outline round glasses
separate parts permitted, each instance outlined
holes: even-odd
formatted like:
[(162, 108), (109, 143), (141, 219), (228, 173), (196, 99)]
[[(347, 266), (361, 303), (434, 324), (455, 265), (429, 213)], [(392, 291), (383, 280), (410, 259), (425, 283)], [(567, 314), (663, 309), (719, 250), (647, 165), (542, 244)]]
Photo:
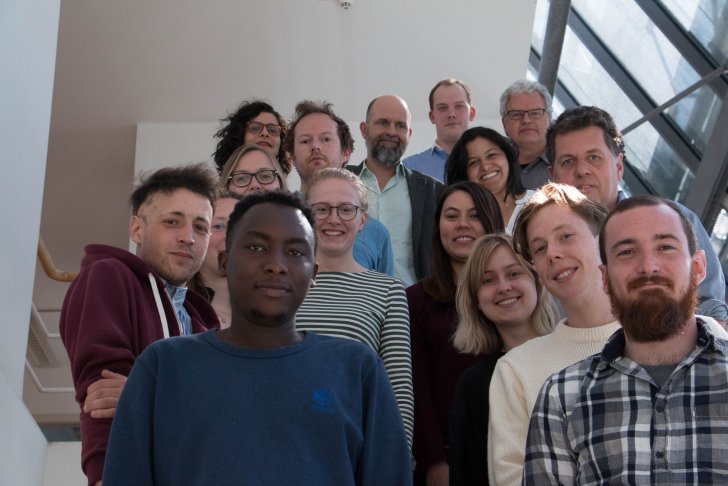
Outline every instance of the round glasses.
[(272, 169), (263, 169), (253, 173), (242, 171), (232, 173), (228, 178), (228, 182), (238, 187), (242, 188), (248, 186), (252, 181), (254, 176), (257, 182), (263, 185), (268, 185), (275, 181), (278, 176), (277, 170)]
[(512, 120), (522, 120), (526, 114), (527, 114), (530, 119), (538, 119), (542, 118), (546, 111), (546, 109), (540, 108), (539, 109), (521, 110), (511, 110), (506, 112), (507, 117)]
[(352, 204), (342, 204), (338, 206), (332, 206), (325, 203), (317, 203), (310, 206), (315, 219), (318, 220), (325, 220), (334, 208), (338, 217), (344, 221), (349, 221), (355, 218), (360, 207)]
[(252, 121), (253, 122), (248, 122), (247, 127), (248, 131), (253, 134), (260, 134), (263, 130), (264, 127), (267, 131), (270, 136), (280, 136), (281, 132), (281, 126), (277, 124), (272, 123), (266, 124), (261, 123)]

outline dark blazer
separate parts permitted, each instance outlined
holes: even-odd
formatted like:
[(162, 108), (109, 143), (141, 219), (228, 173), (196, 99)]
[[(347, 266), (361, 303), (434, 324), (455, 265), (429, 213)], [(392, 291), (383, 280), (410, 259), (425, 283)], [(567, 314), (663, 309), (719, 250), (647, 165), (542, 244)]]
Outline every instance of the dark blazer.
[[(430, 251), (435, 221), (435, 212), (438, 198), (444, 186), (441, 182), (432, 177), (419, 172), (411, 170), (403, 166), (409, 192), (412, 215), (412, 232), (413, 258), (416, 276), (419, 281), (430, 273), (429, 265)], [(356, 166), (350, 165), (345, 168), (358, 175), (362, 171), (364, 162)]]

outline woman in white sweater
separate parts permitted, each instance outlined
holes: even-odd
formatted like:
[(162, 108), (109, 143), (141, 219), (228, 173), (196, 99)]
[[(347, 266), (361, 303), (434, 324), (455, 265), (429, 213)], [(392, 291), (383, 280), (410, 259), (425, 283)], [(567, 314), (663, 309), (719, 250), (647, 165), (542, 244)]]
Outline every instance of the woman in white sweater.
[(388, 374), (399, 406), (408, 440), (411, 445), (414, 418), (408, 305), (403, 284), (396, 278), (366, 269), (354, 260), (352, 250), (357, 233), (363, 228), (367, 217), (367, 189), (356, 176), (347, 170), (328, 168), (320, 171), (309, 182), (306, 198), (316, 220), (317, 249), (316, 254), (318, 269), (315, 286), (311, 288), (296, 316), (297, 329), (357, 340), (369, 346), (380, 355)]

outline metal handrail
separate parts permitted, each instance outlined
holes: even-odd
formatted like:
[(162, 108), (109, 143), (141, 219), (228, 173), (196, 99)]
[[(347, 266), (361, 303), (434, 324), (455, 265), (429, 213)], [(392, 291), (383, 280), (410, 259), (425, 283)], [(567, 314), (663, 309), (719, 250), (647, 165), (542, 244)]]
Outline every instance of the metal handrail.
[(77, 275), (77, 272), (72, 272), (62, 271), (56, 268), (50, 255), (44, 243), (42, 238), (39, 238), (38, 245), (38, 257), (45, 272), (48, 277), (54, 280), (62, 282), (72, 282)]
[(628, 126), (621, 130), (623, 136), (665, 111), (665, 110), (691, 94), (703, 86), (711, 82), (723, 74), (728, 71), (728, 61), (693, 84), (689, 86), (662, 104), (656, 107)]

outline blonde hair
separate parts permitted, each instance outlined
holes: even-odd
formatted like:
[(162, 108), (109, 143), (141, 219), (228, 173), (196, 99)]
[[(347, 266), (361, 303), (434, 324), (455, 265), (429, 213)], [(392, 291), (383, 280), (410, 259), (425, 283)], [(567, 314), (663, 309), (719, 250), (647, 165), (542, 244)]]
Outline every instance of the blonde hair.
[(359, 200), (359, 205), (361, 212), (366, 213), (368, 209), (368, 190), (362, 181), (353, 173), (346, 169), (334, 168), (324, 168), (314, 174), (309, 181), (308, 186), (305, 192), (305, 197), (307, 201), (314, 187), (321, 182), (325, 180), (334, 179), (342, 180), (350, 183), (356, 194)]
[(281, 191), (289, 192), (286, 180), (286, 173), (276, 158), (272, 156), (263, 148), (257, 145), (248, 144), (239, 147), (234, 151), (227, 160), (221, 171), (219, 185), (221, 189), (228, 190), (228, 180), (235, 168), (239, 160), (248, 153), (258, 151), (264, 154), (271, 163), (277, 174)]
[(532, 218), (542, 209), (550, 205), (570, 209), (586, 222), (594, 236), (598, 235), (609, 211), (605, 205), (582, 194), (576, 187), (561, 183), (547, 183), (534, 193), (528, 201), (523, 206), (516, 220), (513, 233), (514, 247), (517, 253), (521, 254), (529, 261), (533, 261), (528, 242), (527, 227)]
[(534, 282), (537, 292), (537, 304), (530, 317), (535, 332), (539, 335), (549, 334), (553, 329), (558, 319), (558, 313), (553, 299), (539, 280), (534, 267), (515, 251), (512, 238), (504, 233), (484, 235), (474, 242), (469, 256), (460, 277), (455, 300), (459, 319), (453, 338), (454, 347), (460, 352), (474, 354), (499, 352), (503, 347), (503, 341), (495, 324), (478, 307), (478, 295), (484, 268), (498, 247), (504, 246), (510, 250), (518, 262)]

